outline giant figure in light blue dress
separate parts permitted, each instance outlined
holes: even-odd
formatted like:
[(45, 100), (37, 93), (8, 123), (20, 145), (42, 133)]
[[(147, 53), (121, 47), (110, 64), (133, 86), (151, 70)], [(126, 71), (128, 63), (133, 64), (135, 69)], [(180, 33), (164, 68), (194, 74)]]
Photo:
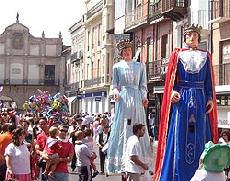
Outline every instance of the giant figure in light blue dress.
[[(108, 143), (107, 162), (107, 170), (108, 174), (112, 174), (121, 173), (125, 171), (124, 164), (125, 160), (125, 151), (127, 146), (126, 143), (128, 138), (133, 135), (132, 129), (133, 125), (138, 123), (146, 125), (146, 117), (144, 108), (143, 101), (147, 99), (147, 90), (146, 79), (145, 66), (141, 63), (134, 60), (123, 60), (113, 65), (113, 79), (112, 83), (114, 92), (119, 93), (119, 100), (115, 104), (115, 113), (113, 122), (111, 126), (111, 132)], [(143, 153), (144, 161), (148, 163), (148, 162), (152, 161), (150, 144), (148, 132), (146, 131), (144, 137), (140, 139), (141, 144)]]

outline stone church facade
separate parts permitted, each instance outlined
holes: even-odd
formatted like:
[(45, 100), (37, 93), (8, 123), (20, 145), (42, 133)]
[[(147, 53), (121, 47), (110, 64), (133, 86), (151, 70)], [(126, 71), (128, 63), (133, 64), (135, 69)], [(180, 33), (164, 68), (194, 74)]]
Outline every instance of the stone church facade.
[(49, 91), (51, 95), (59, 92), (63, 93), (64, 89), (65, 60), (62, 56), (62, 48), (63, 46), (61, 34), (56, 38), (46, 38), (44, 31), (41, 37), (35, 37), (30, 33), (28, 28), (19, 22), (18, 17), (16, 22), (5, 28), (5, 30), (0, 36), (0, 85), (3, 86), (3, 90), (0, 94), (0, 102), (2, 97), (6, 97), (16, 103), (18, 108), (21, 109), (23, 102), (33, 95), (38, 94), (37, 89)]

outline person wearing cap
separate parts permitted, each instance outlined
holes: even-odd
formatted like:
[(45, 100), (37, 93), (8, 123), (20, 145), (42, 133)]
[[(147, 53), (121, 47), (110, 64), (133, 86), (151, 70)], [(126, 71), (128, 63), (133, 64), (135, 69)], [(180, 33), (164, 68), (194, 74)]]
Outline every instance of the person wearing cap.
[(159, 134), (159, 138), (155, 168), (154, 180), (167, 181), (179, 180), (188, 181), (191, 179), (199, 165), (199, 159), (201, 154), (204, 149), (205, 143), (212, 140), (214, 143), (218, 143), (217, 112), (215, 90), (214, 74), (212, 62), (210, 54), (205, 50), (198, 49), (198, 45), (201, 39), (201, 27), (193, 24), (191, 26), (187, 26), (184, 31), (184, 36), (185, 48), (176, 48), (171, 55), (169, 59), (169, 63), (166, 78), (162, 103), (161, 112), (161, 116)]
[[(132, 126), (135, 124), (141, 124), (146, 125), (146, 120), (145, 109), (148, 105), (147, 92), (147, 84), (145, 68), (144, 64), (133, 59), (133, 43), (129, 41), (123, 40), (116, 45), (122, 59), (119, 62), (114, 64), (113, 69), (113, 78), (112, 82), (115, 104), (115, 112), (113, 124), (111, 126), (111, 131), (110, 136), (108, 141), (107, 160), (107, 166), (106, 166), (108, 175), (119, 174), (125, 174), (125, 159), (124, 155), (126, 147), (127, 140), (132, 134)], [(144, 160), (152, 160), (152, 156), (149, 136), (147, 131), (141, 141), (142, 148), (144, 155)]]
[(225, 174), (224, 172), (225, 168), (230, 166), (230, 148), (228, 145), (220, 143), (221, 144), (213, 144), (210, 140), (209, 142), (205, 144), (205, 149), (202, 154), (200, 158), (200, 163), (199, 167), (196, 171), (194, 176), (192, 177), (191, 181), (225, 181), (229, 179)]

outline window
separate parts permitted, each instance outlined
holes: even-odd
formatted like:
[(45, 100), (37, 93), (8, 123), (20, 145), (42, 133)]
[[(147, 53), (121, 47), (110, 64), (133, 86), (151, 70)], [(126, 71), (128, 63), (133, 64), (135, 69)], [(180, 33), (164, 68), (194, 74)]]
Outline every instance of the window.
[(230, 42), (223, 42), (222, 49), (222, 60), (223, 62), (221, 63), (225, 64), (230, 63)]
[(98, 46), (100, 46), (101, 42), (100, 44), (101, 36), (101, 24), (99, 24), (98, 27)]
[(152, 62), (153, 60), (153, 41), (151, 37), (147, 39), (147, 50), (148, 51), (147, 54), (148, 52), (147, 56), (148, 54), (147, 60), (148, 62)]
[(88, 43), (87, 47), (87, 51), (89, 51), (90, 41), (90, 31), (88, 31), (88, 40), (87, 45)]
[(110, 54), (108, 52), (106, 55), (106, 59), (107, 69), (106, 73), (109, 74), (110, 74)]
[(97, 76), (99, 79), (100, 75), (100, 59), (98, 59), (97, 65), (98, 63), (97, 68)]
[(142, 11), (141, 0), (137, 0), (137, 18), (140, 18), (142, 15)]
[(55, 82), (55, 65), (45, 65), (45, 81), (44, 81), (46, 85), (53, 85)]
[(87, 66), (86, 73), (87, 71), (86, 77), (87, 75), (86, 80), (89, 80), (89, 64), (87, 64)]
[(95, 30), (93, 26), (92, 31), (92, 50), (94, 47), (94, 38)]
[(169, 50), (168, 35), (166, 34), (162, 36), (161, 41), (161, 58), (168, 58), (169, 54)]
[(24, 43), (23, 36), (24, 35), (20, 33), (16, 33), (13, 35), (13, 39), (12, 44), (13, 49), (23, 49)]
[(91, 79), (93, 79), (94, 75), (94, 64), (92, 60), (91, 65)]

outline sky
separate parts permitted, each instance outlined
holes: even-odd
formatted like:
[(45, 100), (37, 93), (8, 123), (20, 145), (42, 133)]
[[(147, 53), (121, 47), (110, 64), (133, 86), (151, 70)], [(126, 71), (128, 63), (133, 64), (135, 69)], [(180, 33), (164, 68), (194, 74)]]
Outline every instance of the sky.
[(30, 30), (30, 34), (36, 37), (41, 37), (44, 30), (45, 34), (45, 37), (50, 38), (57, 38), (60, 31), (62, 33), (63, 41), (64, 45), (71, 45), (71, 41), (70, 37), (69, 28), (75, 23), (80, 20), (82, 16), (85, 11), (85, 7), (84, 0), (6, 0), (2, 0), (0, 10), (0, 34), (2, 34), (6, 27), (16, 22), (16, 16), (18, 11), (19, 15), (19, 22), (26, 26)]

